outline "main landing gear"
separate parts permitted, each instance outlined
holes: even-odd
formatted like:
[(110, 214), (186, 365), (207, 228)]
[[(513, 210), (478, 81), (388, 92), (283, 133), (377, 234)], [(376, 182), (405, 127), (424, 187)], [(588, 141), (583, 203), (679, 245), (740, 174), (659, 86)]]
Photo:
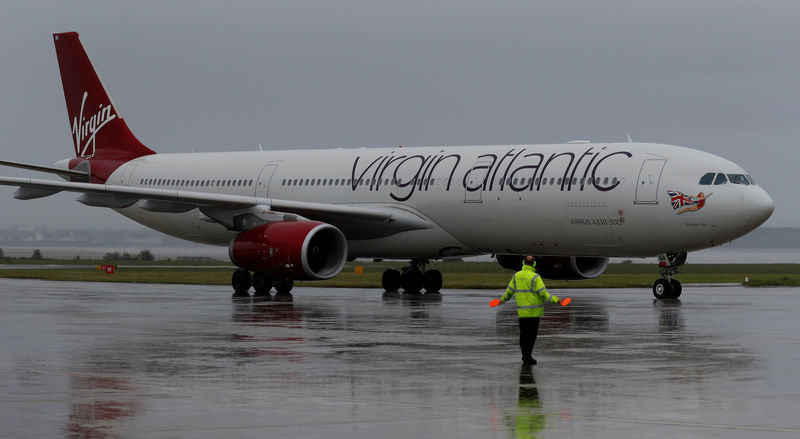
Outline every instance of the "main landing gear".
[(680, 282), (672, 276), (678, 273), (678, 267), (686, 263), (687, 253), (685, 252), (670, 254), (659, 254), (658, 256), (661, 278), (655, 281), (652, 288), (655, 298), (660, 300), (665, 299), (677, 299), (682, 294), (682, 286)]
[(276, 297), (289, 295), (294, 284), (292, 279), (276, 280), (267, 274), (255, 272), (251, 275), (249, 271), (244, 269), (237, 269), (232, 276), (231, 284), (234, 290), (233, 297), (240, 297), (249, 296), (249, 290), (251, 286), (255, 289), (254, 297), (264, 297), (269, 296), (272, 288), (276, 289)]
[(383, 273), (382, 280), (382, 285), (385, 291), (390, 292), (396, 292), (402, 287), (405, 293), (412, 294), (418, 294), (424, 288), (427, 293), (438, 293), (443, 285), (443, 279), (440, 271), (436, 269), (431, 269), (425, 270), (425, 266), (430, 262), (426, 259), (412, 259), (408, 267), (403, 267), (402, 272), (395, 269), (388, 269)]

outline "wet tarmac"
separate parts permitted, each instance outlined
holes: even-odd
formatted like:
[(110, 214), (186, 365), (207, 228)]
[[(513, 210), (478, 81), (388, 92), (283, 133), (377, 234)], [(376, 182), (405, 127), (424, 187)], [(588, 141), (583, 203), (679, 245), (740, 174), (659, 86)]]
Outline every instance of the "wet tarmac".
[(0, 436), (19, 438), (187, 438), (252, 437), (399, 438), (416, 437), (457, 438), (782, 437), (800, 437), (800, 318), (800, 289), (686, 286), (681, 301), (654, 302), (648, 290), (557, 290), (556, 295), (573, 297), (572, 306), (548, 308), (534, 353), (540, 364), (531, 368), (521, 367), (514, 307), (507, 305), (494, 310), (487, 306), (498, 291), (453, 290), (437, 295), (408, 296), (361, 289), (295, 288), (293, 300), (231, 299), (228, 288), (213, 286), (71, 283), (0, 279)]

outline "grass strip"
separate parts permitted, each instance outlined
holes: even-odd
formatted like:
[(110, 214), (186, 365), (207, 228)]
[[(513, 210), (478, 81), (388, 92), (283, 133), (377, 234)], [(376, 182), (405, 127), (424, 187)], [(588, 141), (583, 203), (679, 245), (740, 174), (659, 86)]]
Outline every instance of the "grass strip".
[[(90, 264), (77, 265), (73, 268), (8, 268), (0, 269), (0, 277), (57, 281), (153, 283), (193, 284), (198, 285), (229, 285), (233, 268), (194, 268), (175, 266), (174, 262), (164, 261), (151, 262), (145, 265), (165, 265), (161, 267), (139, 267), (127, 262), (113, 274), (107, 274), (94, 268), (99, 262), (95, 261)], [(677, 277), (682, 283), (743, 283), (746, 275), (749, 279), (746, 285), (754, 287), (777, 286), (800, 286), (800, 264), (693, 264), (682, 267)], [(435, 262), (428, 267), (440, 269), (444, 276), (444, 289), (504, 289), (512, 273), (493, 262)], [(569, 288), (649, 288), (658, 276), (657, 267), (649, 264), (610, 264), (604, 274), (596, 279), (560, 281), (547, 279), (546, 284), (550, 289)], [(381, 286), (381, 276), (386, 268), (400, 268), (404, 263), (383, 261), (379, 263), (367, 263), (349, 262), (339, 276), (325, 281), (298, 281), (297, 285), (324, 287), (373, 288)], [(62, 265), (63, 261), (46, 261), (38, 260), (39, 264), (51, 264)], [(363, 273), (358, 275), (355, 271), (355, 266), (363, 266)], [(217, 266), (225, 264), (214, 262)]]

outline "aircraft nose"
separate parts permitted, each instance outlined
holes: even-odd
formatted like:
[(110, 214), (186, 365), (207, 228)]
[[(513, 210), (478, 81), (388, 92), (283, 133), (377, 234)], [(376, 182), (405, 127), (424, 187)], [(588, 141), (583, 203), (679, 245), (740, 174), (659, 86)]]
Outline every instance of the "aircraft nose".
[(747, 190), (742, 199), (742, 213), (746, 221), (751, 224), (754, 228), (764, 223), (770, 217), (774, 210), (774, 202), (767, 192), (759, 187), (757, 187), (752, 190)]

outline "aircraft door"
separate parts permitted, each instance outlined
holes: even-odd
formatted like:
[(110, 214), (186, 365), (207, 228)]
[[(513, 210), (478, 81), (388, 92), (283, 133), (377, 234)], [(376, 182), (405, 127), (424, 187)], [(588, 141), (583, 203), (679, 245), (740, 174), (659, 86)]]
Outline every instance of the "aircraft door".
[(277, 164), (267, 164), (261, 170), (255, 190), (255, 196), (260, 197), (265, 197), (265, 198), (269, 196), (269, 188), (272, 177), (277, 167)]
[(637, 183), (635, 204), (657, 204), (658, 188), (662, 172), (667, 160), (665, 159), (645, 159), (642, 165)]
[(128, 186), (134, 170), (138, 164), (128, 164), (123, 170), (120, 179), (119, 184), (123, 186)]
[(486, 184), (486, 175), (492, 164), (492, 161), (482, 160), (480, 161), (476, 161), (472, 168), (468, 171), (468, 175), (466, 179), (465, 198), (464, 203), (482, 203), (482, 194)]

